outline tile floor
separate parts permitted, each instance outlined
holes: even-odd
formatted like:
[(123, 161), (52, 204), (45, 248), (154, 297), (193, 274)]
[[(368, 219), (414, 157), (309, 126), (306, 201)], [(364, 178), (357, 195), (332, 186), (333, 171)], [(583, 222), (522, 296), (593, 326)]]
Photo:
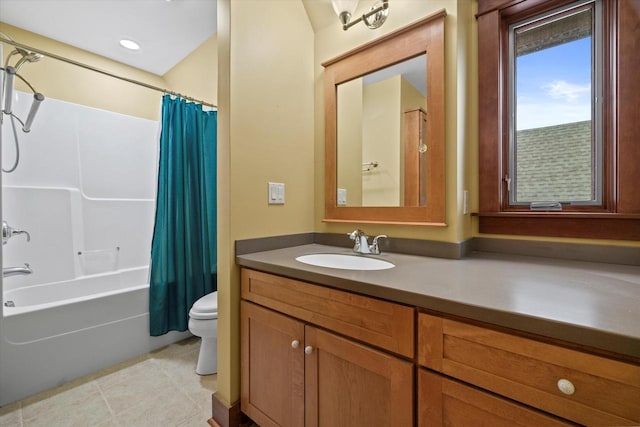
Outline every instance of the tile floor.
[(216, 389), (217, 375), (199, 376), (194, 372), (199, 349), (199, 338), (192, 337), (139, 357), (4, 407), (0, 409), (0, 427), (23, 427), (42, 426), (65, 427), (79, 426), (102, 427), (128, 426), (137, 427), (154, 426), (206, 427), (211, 416), (211, 395)]

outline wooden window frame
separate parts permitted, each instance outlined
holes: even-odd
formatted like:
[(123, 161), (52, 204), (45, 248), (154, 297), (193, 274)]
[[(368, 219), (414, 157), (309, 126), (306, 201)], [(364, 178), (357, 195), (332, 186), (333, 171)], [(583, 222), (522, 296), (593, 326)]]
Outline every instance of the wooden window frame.
[(637, 52), (640, 47), (640, 0), (603, 0), (604, 82), (603, 137), (603, 206), (585, 206), (570, 211), (554, 212), (533, 212), (528, 209), (514, 209), (508, 205), (508, 197), (503, 179), (508, 153), (507, 87), (508, 83), (508, 24), (576, 2), (574, 0), (478, 0), (479, 115), (479, 233), (629, 240), (640, 240), (640, 145), (637, 141), (640, 134), (640, 81), (635, 78), (640, 62)]

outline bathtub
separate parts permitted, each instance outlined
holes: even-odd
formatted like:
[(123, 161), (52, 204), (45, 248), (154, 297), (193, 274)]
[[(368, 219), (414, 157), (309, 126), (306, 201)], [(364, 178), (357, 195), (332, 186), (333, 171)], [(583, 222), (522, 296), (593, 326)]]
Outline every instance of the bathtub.
[(2, 375), (2, 383), (0, 389), (0, 406), (4, 405), (153, 350), (190, 336), (188, 332), (172, 332), (161, 337), (149, 337), (148, 298), (148, 267), (141, 267), (81, 277), (67, 281), (47, 283), (5, 290), (3, 297), (2, 338), (3, 366), (11, 366)]

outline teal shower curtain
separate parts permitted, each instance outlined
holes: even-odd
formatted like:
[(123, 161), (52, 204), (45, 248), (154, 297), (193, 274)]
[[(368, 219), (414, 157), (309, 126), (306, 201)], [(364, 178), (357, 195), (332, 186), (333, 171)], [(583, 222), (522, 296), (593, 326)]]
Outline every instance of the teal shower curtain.
[(203, 111), (201, 105), (165, 95), (163, 99), (156, 213), (151, 253), (150, 292), (149, 307), (151, 336), (158, 336), (173, 330), (184, 331), (188, 329), (189, 311), (193, 303), (200, 297), (217, 289), (216, 202), (216, 161), (217, 111)]

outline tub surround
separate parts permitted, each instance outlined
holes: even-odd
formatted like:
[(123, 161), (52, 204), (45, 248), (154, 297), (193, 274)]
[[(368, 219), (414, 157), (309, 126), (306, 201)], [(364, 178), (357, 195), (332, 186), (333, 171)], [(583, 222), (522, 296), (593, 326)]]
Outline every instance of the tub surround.
[[(3, 217), (13, 226), (31, 232), (31, 241), (13, 239), (3, 247), (3, 266), (18, 266), (29, 261), (34, 274), (6, 278), (2, 284), (3, 302), (13, 302), (0, 308), (0, 406), (4, 405), (189, 336), (186, 332), (174, 332), (161, 337), (149, 337), (148, 302), (148, 265), (154, 215), (157, 122), (48, 98), (38, 113), (38, 129), (20, 137), (21, 163), (15, 173), (3, 175), (2, 198)], [(16, 91), (16, 108), (28, 108), (32, 94)], [(3, 136), (11, 140), (8, 127), (3, 129)]]
[(637, 360), (640, 356), (640, 309), (640, 267), (611, 264), (492, 253), (474, 252), (464, 259), (444, 259), (386, 252), (378, 256), (395, 264), (395, 268), (379, 271), (356, 271), (331, 269), (303, 264), (295, 260), (297, 256), (313, 253), (351, 253), (347, 248), (310, 243), (298, 246), (237, 255), (236, 260), (240, 266), (379, 298), (445, 314), (461, 317), (592, 348), (597, 352), (614, 353), (624, 358)]

